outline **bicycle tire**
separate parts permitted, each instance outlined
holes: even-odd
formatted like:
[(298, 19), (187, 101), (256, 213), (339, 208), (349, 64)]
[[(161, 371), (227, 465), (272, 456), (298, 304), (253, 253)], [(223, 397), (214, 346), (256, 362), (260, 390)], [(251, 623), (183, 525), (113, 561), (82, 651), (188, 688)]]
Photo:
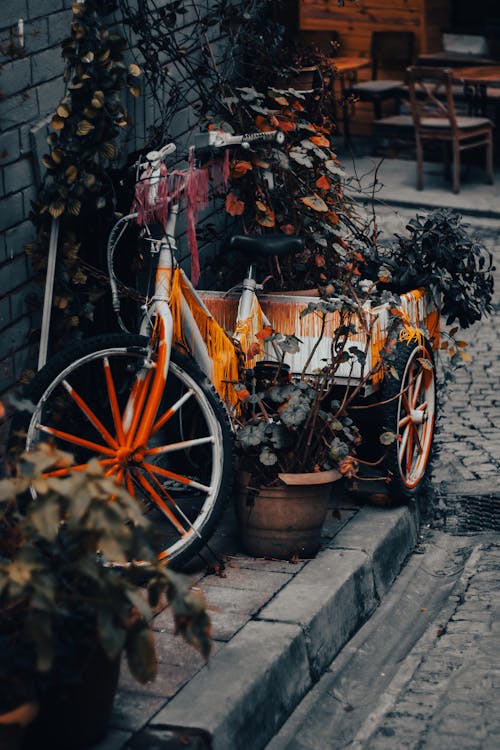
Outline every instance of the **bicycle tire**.
[(397, 378), (387, 371), (380, 393), (380, 402), (386, 402), (381, 408), (381, 422), (384, 431), (396, 433), (396, 440), (386, 447), (384, 464), (390, 476), (389, 492), (394, 501), (413, 499), (422, 489), (428, 478), (433, 455), (434, 430), (437, 414), (437, 395), (434, 358), (429, 341), (422, 344), (399, 342), (396, 347), (393, 365), (397, 374)]
[[(124, 456), (123, 447), (111, 404), (112, 394), (105, 373), (110, 373), (118, 407), (119, 422), (123, 422), (125, 408), (141, 367), (147, 356), (148, 339), (138, 335), (115, 333), (92, 338), (58, 354), (37, 374), (25, 394), (34, 406), (34, 413), (24, 416), (27, 449), (32, 450), (37, 442), (47, 439), (46, 434), (62, 449), (74, 454), (75, 466), (84, 465), (94, 456), (123, 483), (150, 514), (157, 537), (157, 553), (171, 567), (181, 569), (207, 543), (220, 519), (232, 487), (233, 464), (233, 438), (226, 410), (211, 383), (193, 360), (173, 350), (167, 382), (157, 416), (174, 410), (163, 426), (152, 430), (140, 451)], [(82, 409), (75, 399), (81, 399), (104, 428), (104, 434)]]

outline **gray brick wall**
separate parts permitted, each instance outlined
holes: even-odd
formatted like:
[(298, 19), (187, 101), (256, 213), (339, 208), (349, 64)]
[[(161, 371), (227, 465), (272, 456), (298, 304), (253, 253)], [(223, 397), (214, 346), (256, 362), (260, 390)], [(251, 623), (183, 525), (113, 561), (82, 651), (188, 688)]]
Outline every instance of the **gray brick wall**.
[[(33, 140), (29, 133), (53, 112), (66, 88), (62, 77), (64, 65), (60, 47), (61, 41), (69, 35), (72, 0), (1, 0), (0, 27), (0, 43), (15, 37), (19, 18), (24, 20), (24, 56), (19, 59), (0, 56), (0, 396), (13, 387), (24, 369), (35, 369), (37, 355), (36, 342), (30, 342), (29, 333), (40, 325), (40, 310), (34, 313), (33, 296), (43, 299), (43, 290), (34, 287), (30, 274), (30, 264), (24, 253), (24, 243), (34, 239), (34, 230), (29, 220), (30, 202), (34, 198), (37, 175), (37, 155), (32, 152)], [(130, 97), (128, 108), (134, 122), (134, 128), (127, 138), (127, 149), (136, 150), (143, 148), (148, 126), (155, 118), (154, 105), (143, 97), (137, 100)], [(177, 113), (172, 131), (181, 148), (185, 145), (189, 130), (196, 121), (189, 107)], [(164, 4), (162, 0), (156, 0), (157, 8)], [(130, 62), (135, 58), (130, 52)], [(190, 23), (187, 16), (183, 22)], [(119, 13), (116, 19), (119, 27)]]

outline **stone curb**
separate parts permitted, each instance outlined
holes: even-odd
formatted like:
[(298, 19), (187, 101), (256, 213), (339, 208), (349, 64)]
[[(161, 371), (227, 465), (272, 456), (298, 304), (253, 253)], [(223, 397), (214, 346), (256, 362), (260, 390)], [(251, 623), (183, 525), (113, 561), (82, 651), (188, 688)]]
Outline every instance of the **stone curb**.
[(250, 621), (234, 637), (147, 725), (151, 728), (172, 725), (205, 730), (212, 736), (212, 750), (260, 750), (267, 744), (340, 650), (374, 610), (399, 572), (405, 560), (416, 544), (420, 520), (417, 505), (394, 509), (364, 507), (315, 559), (311, 561)]

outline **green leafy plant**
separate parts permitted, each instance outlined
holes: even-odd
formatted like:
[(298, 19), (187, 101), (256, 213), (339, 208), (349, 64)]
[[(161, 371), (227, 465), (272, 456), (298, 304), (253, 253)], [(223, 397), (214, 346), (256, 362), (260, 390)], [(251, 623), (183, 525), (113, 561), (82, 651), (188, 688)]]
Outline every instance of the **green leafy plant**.
[(378, 248), (369, 266), (372, 275), (393, 290), (400, 294), (424, 286), (434, 297), (448, 325), (458, 322), (461, 328), (467, 328), (492, 310), (491, 301), (494, 287), (492, 257), (483, 244), (474, 238), (459, 213), (445, 209), (438, 209), (426, 215), (418, 215), (407, 224), (408, 236), (396, 235), (395, 240)]
[[(250, 473), (256, 485), (271, 485), (277, 482), (280, 473), (306, 473), (338, 469), (342, 475), (349, 477), (356, 475), (358, 467), (357, 449), (362, 440), (360, 432), (353, 419), (350, 410), (366, 383), (381, 369), (391, 369), (391, 358), (400, 322), (396, 315), (389, 327), (383, 357), (370, 368), (365, 367), (367, 351), (370, 345), (371, 331), (369, 324), (366, 333), (366, 348), (361, 348), (349, 342), (349, 336), (359, 327), (368, 325), (362, 311), (362, 303), (345, 300), (318, 300), (303, 307), (302, 317), (313, 315), (321, 319), (323, 332), (328, 315), (335, 313), (339, 315), (339, 321), (330, 343), (330, 355), (324, 365), (311, 371), (311, 362), (324, 334), (320, 334), (299, 378), (293, 378), (283, 363), (286, 353), (297, 353), (301, 343), (296, 337), (270, 332), (265, 340), (281, 352), (281, 360), (259, 362), (249, 374), (247, 383), (239, 387), (239, 396), (243, 406), (236, 435), (236, 449), (241, 469)], [(361, 376), (351, 385), (347, 376), (347, 385), (337, 384), (337, 377), (341, 366), (345, 374), (361, 367)]]
[(0, 480), (0, 706), (8, 708), (37, 697), (37, 693), (53, 686), (62, 689), (79, 674), (82, 659), (98, 645), (111, 661), (125, 651), (132, 674), (142, 683), (154, 679), (157, 667), (153, 635), (148, 623), (164, 594), (171, 607), (177, 631), (207, 657), (210, 649), (209, 624), (202, 592), (193, 590), (188, 579), (159, 566), (152, 550), (152, 532), (134, 499), (116, 485), (113, 479), (104, 475), (97, 462), (90, 462), (87, 468), (67, 476), (68, 456), (42, 443), (34, 452), (22, 455), (17, 476)]

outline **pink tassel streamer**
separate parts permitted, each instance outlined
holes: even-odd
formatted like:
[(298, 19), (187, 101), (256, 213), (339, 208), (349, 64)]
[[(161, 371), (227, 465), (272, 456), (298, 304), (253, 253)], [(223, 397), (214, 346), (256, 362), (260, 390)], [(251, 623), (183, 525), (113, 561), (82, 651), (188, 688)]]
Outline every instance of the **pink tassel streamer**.
[[(194, 151), (190, 148), (188, 171), (175, 170), (168, 175), (165, 163), (161, 165), (159, 179), (153, 187), (149, 181), (152, 171), (150, 167), (144, 172), (142, 178), (136, 185), (132, 210), (137, 213), (137, 223), (142, 226), (157, 220), (165, 228), (168, 216), (169, 199), (176, 203), (182, 201), (186, 209), (188, 246), (191, 254), (191, 281), (195, 286), (198, 282), (200, 275), (199, 253), (196, 235), (196, 226), (198, 211), (208, 206), (210, 181), (212, 182), (215, 192), (220, 193), (227, 190), (230, 167), (229, 151), (225, 150), (223, 160), (212, 163), (210, 167), (196, 168), (194, 162)], [(150, 201), (153, 188), (156, 193), (154, 202)]]

